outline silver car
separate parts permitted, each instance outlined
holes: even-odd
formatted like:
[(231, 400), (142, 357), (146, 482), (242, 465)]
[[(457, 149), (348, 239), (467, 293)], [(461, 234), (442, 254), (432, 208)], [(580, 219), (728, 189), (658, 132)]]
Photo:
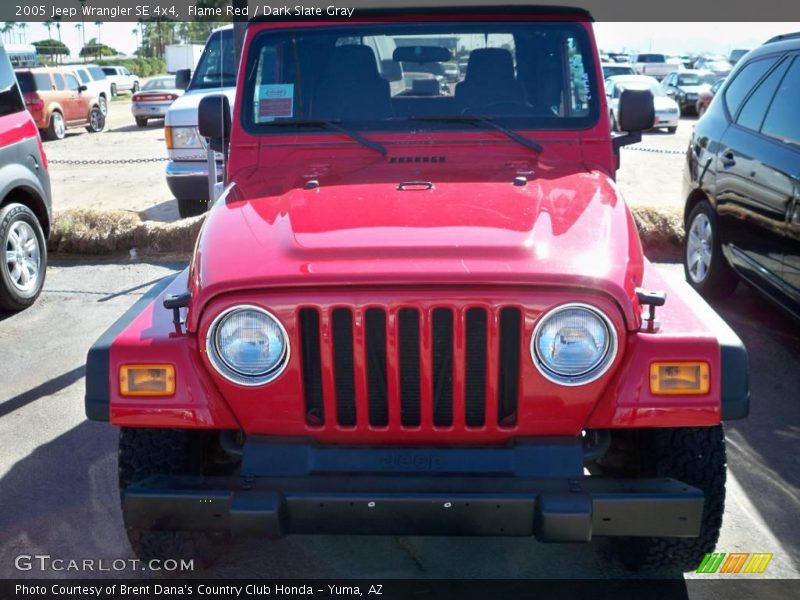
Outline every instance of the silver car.
[(175, 87), (175, 76), (161, 76), (148, 80), (139, 91), (133, 94), (131, 109), (137, 125), (141, 127), (147, 126), (148, 119), (155, 118), (164, 118), (168, 109), (177, 98), (182, 95), (183, 91)]

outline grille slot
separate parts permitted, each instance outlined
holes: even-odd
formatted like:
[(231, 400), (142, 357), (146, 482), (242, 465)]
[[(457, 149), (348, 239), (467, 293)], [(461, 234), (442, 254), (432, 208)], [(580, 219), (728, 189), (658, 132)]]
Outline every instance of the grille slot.
[(517, 414), (517, 404), (519, 389), (519, 381), (521, 329), (521, 315), (518, 308), (506, 307), (501, 310), (500, 317), (499, 359), (498, 396), (498, 424), (503, 427), (510, 427), (516, 424)]
[(432, 332), (433, 414), (433, 422), (435, 426), (451, 426), (453, 421), (453, 314), (450, 309), (438, 308), (433, 311), (431, 320)]
[(347, 309), (335, 309), (332, 314), (332, 320), (334, 367), (337, 414), (337, 421), (340, 426), (354, 426), (356, 422), (355, 389), (353, 350), (353, 319), (351, 311)]
[(366, 311), (365, 318), (366, 335), (365, 342), (369, 413), (369, 423), (373, 426), (388, 426), (388, 404), (386, 358), (386, 313), (381, 309), (371, 308)]
[(416, 309), (404, 308), (398, 312), (398, 348), (401, 424), (405, 427), (418, 427), (420, 422), (420, 318), (419, 313)]
[(317, 426), (324, 424), (324, 411), (322, 385), (322, 372), (320, 348), (320, 324), (319, 313), (314, 309), (306, 308), (299, 311), (299, 318), (301, 337), (301, 348), (303, 360), (303, 378), (305, 402), (306, 424)]
[(485, 425), (487, 350), (487, 312), (481, 308), (471, 308), (466, 311), (465, 390), (465, 422), (467, 426), (478, 427)]

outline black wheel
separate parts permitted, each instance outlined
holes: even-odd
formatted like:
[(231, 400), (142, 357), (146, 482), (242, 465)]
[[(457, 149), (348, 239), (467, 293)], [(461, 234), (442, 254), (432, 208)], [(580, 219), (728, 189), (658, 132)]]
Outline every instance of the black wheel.
[(177, 198), (179, 216), (182, 218), (194, 217), (202, 214), (206, 212), (208, 208), (209, 203), (206, 199), (183, 198)]
[(692, 210), (686, 222), (686, 233), (684, 237), (683, 258), (685, 276), (688, 283), (704, 297), (714, 299), (726, 297), (732, 293), (738, 282), (738, 278), (723, 255), (715, 211), (707, 200), (702, 200)]
[(705, 555), (714, 551), (722, 524), (725, 497), (726, 463), (724, 432), (721, 425), (713, 427), (658, 429), (642, 432), (637, 450), (645, 454), (650, 463), (647, 476), (673, 478), (703, 490), (704, 504), (700, 533), (697, 538), (624, 538), (619, 541), (620, 558), (630, 570), (679, 570), (685, 572), (696, 570)]
[[(131, 428), (122, 428), (120, 432), (118, 462), (120, 499), (124, 499), (125, 490), (132, 484), (154, 475), (198, 475), (203, 473), (205, 454), (204, 433), (186, 430)], [(146, 530), (129, 527), (124, 509), (123, 516), (130, 544), (136, 556), (143, 561), (173, 559), (194, 560), (195, 566), (206, 567), (213, 563), (228, 538), (225, 534), (197, 531)]]
[(66, 125), (62, 114), (58, 111), (53, 111), (51, 115), (49, 127), (43, 133), (46, 140), (60, 140), (64, 138), (66, 133)]
[(135, 121), (137, 126), (140, 127), (146, 127), (148, 122), (148, 119), (144, 117), (135, 117)]
[(117, 96), (117, 88), (116, 84), (112, 83), (110, 87), (110, 89), (112, 97), (115, 96)]
[(86, 128), (87, 131), (91, 133), (100, 133), (104, 128), (105, 122), (105, 118), (99, 105), (96, 105), (92, 107), (89, 117), (89, 124)]
[(670, 134), (675, 134), (677, 130), (677, 127), (667, 127), (667, 132)]
[(32, 305), (41, 292), (45, 278), (47, 259), (47, 251), (45, 239), (40, 223), (32, 211), (26, 206), (16, 203), (11, 203), (0, 209), (0, 239), (5, 257), (0, 264), (0, 309), (15, 311), (24, 309)]

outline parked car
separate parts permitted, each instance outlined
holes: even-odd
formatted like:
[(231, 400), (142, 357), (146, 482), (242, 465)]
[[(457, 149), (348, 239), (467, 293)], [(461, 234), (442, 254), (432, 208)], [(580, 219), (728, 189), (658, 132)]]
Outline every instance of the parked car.
[(111, 95), (115, 96), (122, 91), (130, 91), (134, 93), (139, 90), (140, 84), (138, 76), (130, 72), (126, 67), (120, 66), (103, 66), (102, 69), (108, 79), (110, 86)]
[[(589, 13), (579, 9), (516, 5), (501, 12), (489, 2), (483, 7), (376, 9), (363, 21), (334, 22), (324, 17), (248, 22), (232, 117), (229, 93), (206, 95), (197, 107), (199, 134), (227, 153), (226, 191), (209, 209), (189, 269), (159, 285), (90, 349), (86, 367), (86, 416), (119, 427), (118, 467), (121, 514), (135, 555), (144, 561), (177, 556), (210, 562), (230, 535), (258, 535), (259, 542), (296, 533), (530, 536), (549, 542), (586, 542), (596, 536), (619, 536), (618, 548), (627, 566), (694, 571), (716, 544), (724, 510), (725, 444), (721, 420), (744, 417), (748, 411), (747, 355), (737, 336), (689, 286), (674, 286), (643, 255), (634, 220), (614, 181), (619, 149), (654, 123), (653, 97), (648, 90), (626, 89), (618, 102), (617, 121), (625, 133), (612, 139)], [(465, 77), (447, 98), (395, 96), (380, 72), (374, 37), (397, 39), (398, 49), (433, 43), (432, 61), (451, 42), (462, 48), (477, 38), (486, 43), (471, 50)], [(515, 38), (531, 51), (511, 53)]]
[(731, 293), (741, 277), (761, 290), (768, 298), (800, 318), (800, 121), (797, 117), (797, 108), (800, 104), (800, 37), (786, 37), (768, 43), (752, 51), (740, 61), (695, 127), (684, 173), (685, 221), (687, 234), (684, 246), (684, 264), (687, 281), (707, 298), (721, 298)]
[(24, 97), (25, 103), (44, 139), (51, 140), (64, 139), (67, 128), (84, 127), (92, 134), (104, 130), (105, 118), (96, 97), (90, 93), (85, 85), (79, 83), (77, 75), (70, 69), (42, 67), (29, 69), (17, 69), (15, 73)]
[(81, 84), (86, 86), (88, 93), (96, 97), (99, 105), (104, 116), (107, 116), (108, 108), (108, 104), (112, 96), (111, 89), (111, 83), (108, 79), (103, 71), (99, 66), (89, 64), (87, 65), (70, 65), (69, 67), (77, 76)]
[[(184, 94), (170, 106), (164, 119), (164, 130), (169, 160), (166, 171), (168, 187), (178, 202), (178, 212), (181, 217), (189, 217), (201, 214), (209, 208), (208, 162), (205, 142), (197, 131), (197, 106), (204, 97), (221, 91), (229, 95), (233, 102), (236, 80), (236, 61), (234, 56), (233, 27), (229, 25), (215, 30), (209, 36), (195, 71), (182, 70), (176, 73), (176, 86), (182, 88), (181, 80), (186, 81)], [(217, 152), (217, 180), (222, 179), (222, 154)]]
[(680, 117), (680, 110), (678, 104), (667, 95), (657, 79), (648, 76), (636, 75), (622, 75), (609, 77), (605, 82), (606, 95), (608, 99), (609, 115), (613, 131), (620, 131), (619, 110), (619, 103), (623, 90), (649, 90), (654, 97), (655, 116), (652, 129), (665, 128), (671, 135), (676, 132)]
[(695, 109), (699, 117), (702, 117), (705, 113), (709, 105), (725, 80), (726, 79), (717, 79), (708, 90), (702, 91), (700, 92)]
[(148, 80), (141, 89), (133, 94), (131, 108), (137, 126), (146, 127), (149, 119), (156, 118), (164, 118), (169, 108), (177, 98), (183, 95), (183, 91), (176, 87), (175, 76), (160, 76)]
[(718, 78), (723, 78), (729, 75), (733, 67), (726, 59), (718, 57), (712, 57), (710, 58), (701, 58), (696, 61), (694, 66), (695, 70), (706, 71), (713, 73)]
[(41, 292), (45, 278), (47, 262), (47, 248), (51, 219), (51, 193), (47, 161), (36, 125), (28, 111), (9, 59), (0, 40), (0, 245), (4, 258), (0, 263), (0, 311), (17, 311), (31, 306)]
[(692, 70), (670, 73), (661, 83), (666, 94), (677, 102), (683, 115), (688, 111), (696, 112), (700, 95), (710, 90), (711, 86), (718, 78), (711, 72)]
[(680, 64), (677, 60), (670, 62), (664, 54), (650, 53), (639, 53), (630, 56), (630, 63), (637, 74), (653, 77), (660, 80), (669, 73), (678, 69)]
[(601, 63), (601, 66), (604, 80), (616, 75), (637, 75), (632, 66), (613, 62), (611, 63)]
[(750, 50), (748, 49), (733, 49), (730, 53), (728, 58), (728, 62), (733, 66), (735, 66), (739, 60), (745, 56)]
[(460, 80), (460, 72), (459, 68), (457, 64), (453, 62), (443, 63), (444, 73), (446, 78), (449, 83), (454, 83)]

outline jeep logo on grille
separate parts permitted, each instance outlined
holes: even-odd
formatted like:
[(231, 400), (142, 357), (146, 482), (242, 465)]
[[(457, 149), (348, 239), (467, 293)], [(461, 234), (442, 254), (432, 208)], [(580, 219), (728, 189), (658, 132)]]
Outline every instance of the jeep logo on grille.
[(385, 470), (408, 471), (435, 471), (443, 469), (443, 461), (440, 456), (414, 453), (394, 453), (381, 456), (380, 463), (381, 468)]

